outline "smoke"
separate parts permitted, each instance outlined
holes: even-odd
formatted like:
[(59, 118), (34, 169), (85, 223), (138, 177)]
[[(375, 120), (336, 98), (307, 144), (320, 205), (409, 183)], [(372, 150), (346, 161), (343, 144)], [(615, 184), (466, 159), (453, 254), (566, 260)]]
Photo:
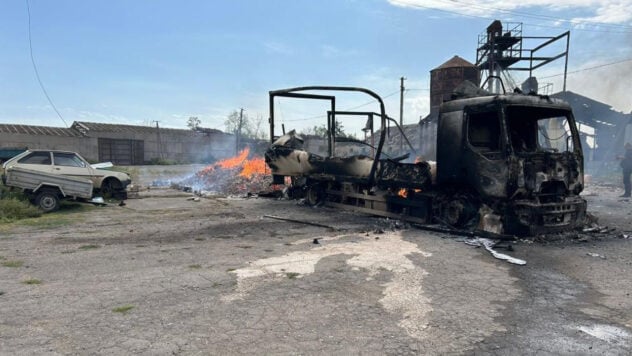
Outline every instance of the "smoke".
[[(626, 113), (632, 112), (632, 95), (631, 91), (632, 75), (632, 60), (610, 66), (569, 74), (567, 82), (567, 90), (573, 91), (579, 94), (610, 105), (614, 110)], [(592, 67), (588, 64), (587, 67)]]

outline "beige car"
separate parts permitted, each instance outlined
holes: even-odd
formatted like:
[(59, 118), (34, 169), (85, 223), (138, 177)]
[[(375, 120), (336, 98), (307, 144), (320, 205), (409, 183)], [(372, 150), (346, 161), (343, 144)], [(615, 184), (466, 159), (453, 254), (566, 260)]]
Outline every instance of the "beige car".
[(83, 178), (91, 180), (95, 189), (104, 195), (124, 199), (126, 198), (126, 188), (131, 182), (130, 176), (126, 173), (94, 168), (83, 158), (77, 153), (68, 151), (46, 150), (27, 150), (4, 163), (3, 168), (17, 167), (25, 169), (79, 178)]

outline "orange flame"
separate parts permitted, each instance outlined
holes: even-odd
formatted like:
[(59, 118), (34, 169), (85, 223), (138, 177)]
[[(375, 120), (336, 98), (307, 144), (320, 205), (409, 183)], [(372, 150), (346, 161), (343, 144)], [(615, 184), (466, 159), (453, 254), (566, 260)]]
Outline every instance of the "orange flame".
[[(403, 188), (402, 188), (398, 191), (397, 195), (404, 198), (407, 198), (409, 194), (409, 189)], [(417, 193), (422, 191), (420, 190), (422, 189), (413, 189), (413, 192)]]
[(224, 169), (228, 169), (235, 168), (243, 164), (243, 162), (247, 159), (249, 152), (249, 147), (245, 147), (237, 156), (221, 160), (214, 165)]
[(259, 174), (263, 174), (267, 173), (267, 167), (264, 159), (260, 157), (257, 157), (250, 160), (246, 160), (243, 165), (242, 171), (240, 173), (241, 176), (249, 178), (255, 175)]
[(247, 159), (249, 152), (249, 148), (247, 147), (236, 156), (224, 159), (212, 165), (210, 165), (201, 170), (197, 175), (202, 176), (212, 173), (215, 169), (240, 169), (239, 175), (248, 178), (250, 178), (258, 174), (267, 174), (267, 166), (264, 159), (260, 157), (256, 157), (252, 159)]

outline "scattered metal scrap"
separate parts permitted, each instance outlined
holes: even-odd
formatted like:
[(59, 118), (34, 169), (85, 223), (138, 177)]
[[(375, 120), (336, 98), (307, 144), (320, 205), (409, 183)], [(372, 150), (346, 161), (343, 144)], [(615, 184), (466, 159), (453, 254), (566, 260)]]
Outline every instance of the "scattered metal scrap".
[(519, 265), (526, 265), (526, 261), (498, 252), (493, 248), (498, 245), (498, 241), (494, 241), (490, 239), (477, 237), (475, 238), (469, 238), (464, 240), (465, 244), (478, 247), (483, 247), (489, 252), (496, 258), (498, 259), (507, 261), (509, 263)]
[(263, 215), (264, 218), (268, 218), (273, 219), (285, 221), (297, 223), (314, 226), (321, 227), (337, 231), (340, 231), (344, 229), (337, 228), (327, 225), (311, 222), (307, 221), (288, 218), (270, 215)]

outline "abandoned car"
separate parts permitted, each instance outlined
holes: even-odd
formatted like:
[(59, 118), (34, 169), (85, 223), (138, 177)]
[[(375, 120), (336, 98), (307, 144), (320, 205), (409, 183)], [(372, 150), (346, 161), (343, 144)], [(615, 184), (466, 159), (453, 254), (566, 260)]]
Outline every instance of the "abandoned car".
[(91, 181), (94, 189), (103, 195), (122, 199), (126, 199), (126, 188), (131, 182), (130, 176), (126, 173), (103, 169), (98, 169), (93, 167), (82, 157), (78, 153), (66, 151), (50, 150), (27, 150), (4, 163), (2, 167), (6, 170), (13, 168), (20, 168), (25, 170), (34, 171), (83, 179)]

